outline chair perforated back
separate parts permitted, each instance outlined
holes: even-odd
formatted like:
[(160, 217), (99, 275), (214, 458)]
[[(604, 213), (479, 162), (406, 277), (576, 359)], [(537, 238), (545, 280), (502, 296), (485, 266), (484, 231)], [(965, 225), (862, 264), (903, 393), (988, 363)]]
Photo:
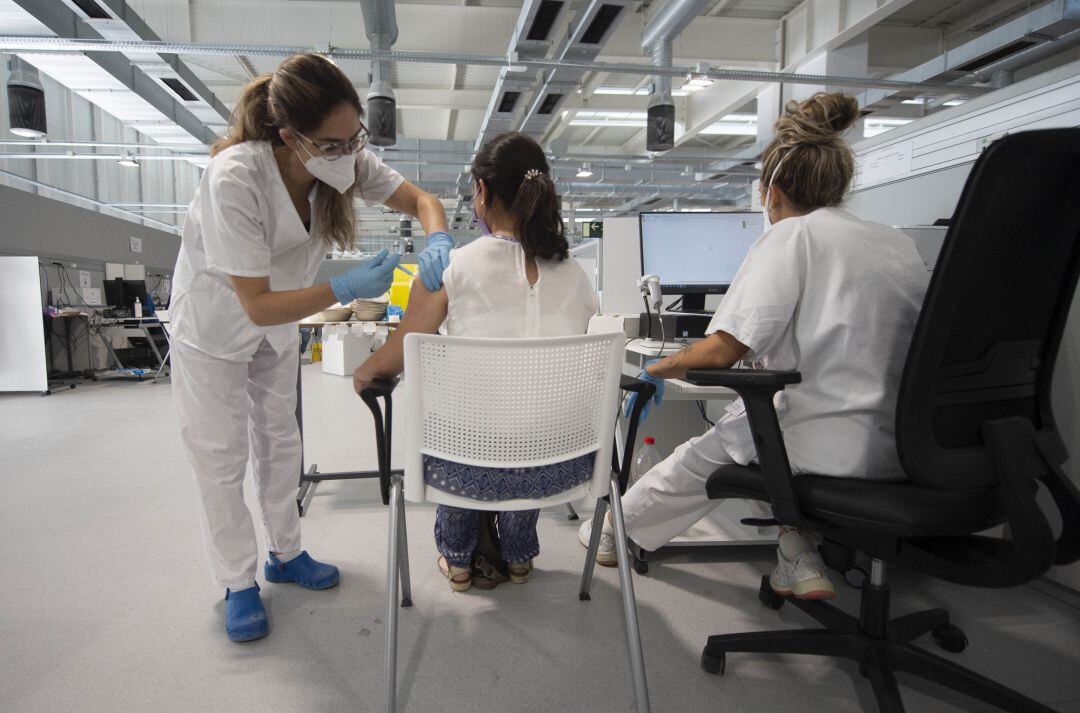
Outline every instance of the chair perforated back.
[(906, 473), (917, 484), (945, 490), (994, 486), (998, 479), (981, 430), (986, 422), (1017, 416), (1029, 419), (1045, 446), (1060, 463), (1068, 458), (1052, 416), (1050, 398), (1054, 364), (1080, 273), (1080, 128), (1016, 133), (992, 144), (976, 163), (968, 179), (944, 243), (918, 322), (900, 388), (896, 424), (899, 455)]
[[(412, 502), (430, 501), (489, 510), (525, 509), (568, 502), (590, 494), (597, 497), (608, 493), (612, 443), (619, 401), (619, 386), (624, 337), (619, 333), (536, 339), (499, 339), (410, 334), (405, 337), (406, 446), (405, 465), (405, 497)], [(425, 485), (423, 457), (430, 456), (460, 464), (490, 468), (529, 468), (563, 463), (590, 453), (596, 454), (592, 479), (569, 490), (537, 500), (480, 501), (443, 492)]]

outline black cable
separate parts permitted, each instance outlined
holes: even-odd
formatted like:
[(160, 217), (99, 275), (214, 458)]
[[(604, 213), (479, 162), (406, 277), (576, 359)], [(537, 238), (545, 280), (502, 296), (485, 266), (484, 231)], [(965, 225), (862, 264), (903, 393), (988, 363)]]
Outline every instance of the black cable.
[(714, 427), (715, 423), (710, 420), (707, 415), (705, 407), (704, 402), (698, 399), (697, 404), (699, 412), (703, 419), (710, 428)]
[(678, 306), (681, 308), (682, 301), (683, 303), (684, 296), (680, 296), (664, 308), (668, 311), (673, 311)]
[(645, 308), (648, 321), (647, 340), (652, 341), (652, 332), (651, 309), (648, 300), (647, 296), (643, 294), (642, 297)]

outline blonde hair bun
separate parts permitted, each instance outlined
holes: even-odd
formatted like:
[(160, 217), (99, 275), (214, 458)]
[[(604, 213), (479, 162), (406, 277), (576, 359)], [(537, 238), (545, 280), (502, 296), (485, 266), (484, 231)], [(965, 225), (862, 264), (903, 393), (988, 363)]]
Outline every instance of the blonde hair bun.
[(818, 93), (802, 102), (791, 100), (785, 107), (785, 113), (776, 121), (775, 128), (776, 137), (783, 146), (828, 144), (838, 140), (842, 134), (850, 128), (859, 117), (859, 106), (857, 100), (850, 96), (839, 93)]

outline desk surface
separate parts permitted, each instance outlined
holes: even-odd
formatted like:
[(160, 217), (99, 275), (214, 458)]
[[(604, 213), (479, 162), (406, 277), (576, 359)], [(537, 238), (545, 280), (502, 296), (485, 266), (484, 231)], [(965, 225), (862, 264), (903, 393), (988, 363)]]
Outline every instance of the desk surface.
[[(735, 392), (725, 387), (696, 385), (681, 379), (665, 379), (665, 398), (673, 400), (699, 400), (720, 399), (729, 400), (736, 397)], [(673, 354), (686, 347), (687, 343), (679, 342), (670, 342), (666, 344), (661, 353), (660, 343), (649, 342), (639, 339), (633, 339), (626, 346), (626, 352), (632, 354), (652, 359)], [(628, 375), (636, 376), (638, 372), (633, 373)]]

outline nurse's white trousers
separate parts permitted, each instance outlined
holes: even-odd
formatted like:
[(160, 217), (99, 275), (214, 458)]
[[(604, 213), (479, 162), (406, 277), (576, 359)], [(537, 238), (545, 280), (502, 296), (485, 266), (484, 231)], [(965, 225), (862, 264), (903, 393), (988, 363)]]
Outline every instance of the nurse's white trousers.
[(726, 450), (716, 429), (712, 428), (704, 434), (679, 445), (673, 453), (653, 468), (626, 492), (622, 499), (625, 524), (628, 537), (645, 550), (657, 550), (685, 531), (716, 507), (720, 503), (707, 499), (705, 482), (717, 467), (735, 462)]
[(267, 535), (269, 549), (275, 553), (300, 550), (300, 523), (296, 500), (302, 457), (302, 443), (295, 414), (298, 355), (296, 346), (279, 356), (265, 339), (249, 362), (236, 362), (215, 358), (174, 340), (171, 360), (173, 396), (180, 423), (181, 438), (193, 468), (200, 499), (204, 542), (213, 576), (218, 585), (235, 591), (254, 586), (259, 556), (252, 515), (244, 502), (243, 485), (250, 453), (256, 497)]

